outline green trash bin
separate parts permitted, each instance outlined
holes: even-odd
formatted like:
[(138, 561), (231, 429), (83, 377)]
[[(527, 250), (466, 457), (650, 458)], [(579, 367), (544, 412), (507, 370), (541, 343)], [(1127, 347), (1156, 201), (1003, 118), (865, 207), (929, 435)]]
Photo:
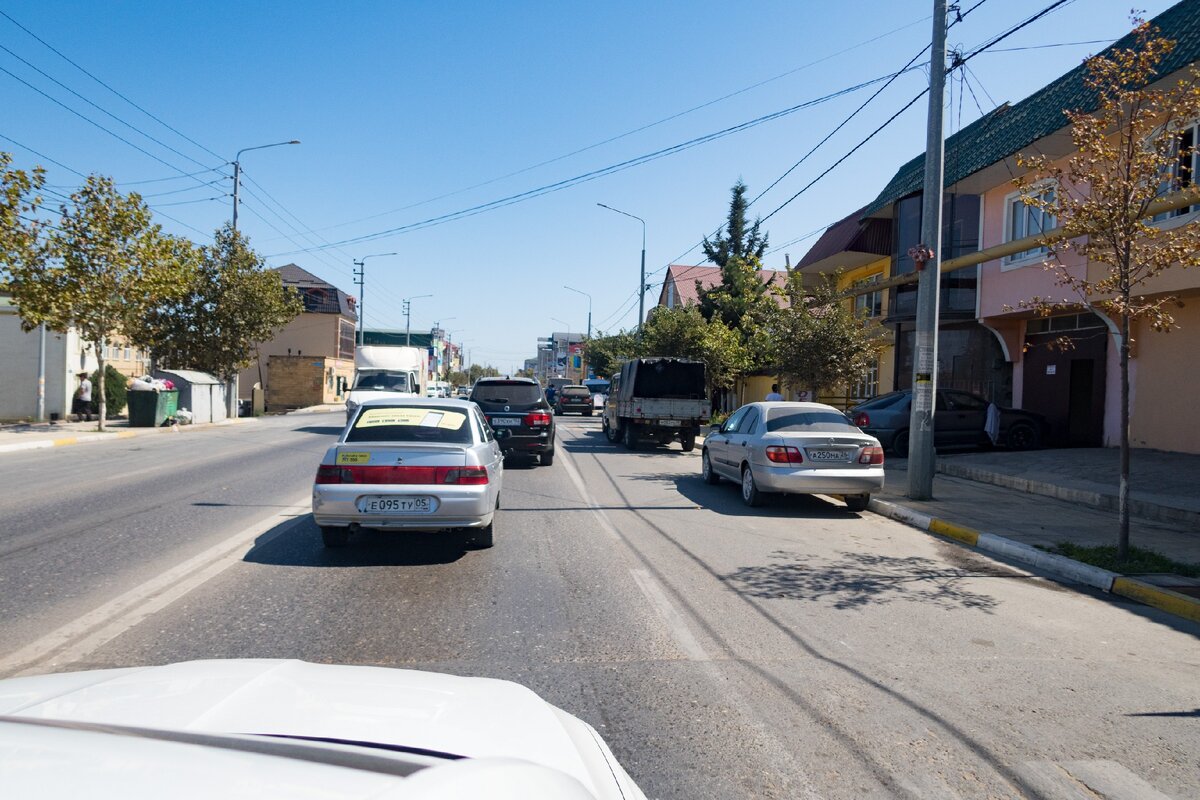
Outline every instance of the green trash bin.
[(131, 427), (155, 427), (162, 426), (165, 421), (175, 416), (178, 406), (178, 390), (173, 390), (156, 392), (150, 391), (129, 391), (127, 398), (129, 423)]

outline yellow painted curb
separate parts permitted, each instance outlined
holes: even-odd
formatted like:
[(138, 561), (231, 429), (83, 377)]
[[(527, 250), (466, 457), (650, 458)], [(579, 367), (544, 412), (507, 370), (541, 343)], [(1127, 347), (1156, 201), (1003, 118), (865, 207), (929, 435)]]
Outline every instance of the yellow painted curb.
[(55, 447), (69, 445), (75, 445), (79, 440), (75, 437), (67, 437), (53, 440), (53, 446)]
[(117, 438), (129, 438), (138, 436), (137, 432), (131, 431), (122, 431), (117, 434)]
[(938, 519), (931, 519), (929, 525), (929, 531), (958, 540), (971, 546), (976, 546), (980, 533), (973, 529), (951, 523)]
[(1200, 600), (1165, 588), (1154, 586), (1128, 577), (1120, 577), (1115, 579), (1111, 589), (1112, 593), (1135, 600), (1167, 612), (1200, 623)]

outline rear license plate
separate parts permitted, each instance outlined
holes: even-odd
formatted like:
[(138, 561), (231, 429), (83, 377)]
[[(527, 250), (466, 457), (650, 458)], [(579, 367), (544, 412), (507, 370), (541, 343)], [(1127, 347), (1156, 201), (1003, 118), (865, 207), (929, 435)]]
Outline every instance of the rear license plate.
[(388, 514), (392, 513), (411, 514), (418, 514), (431, 513), (436, 509), (437, 503), (435, 498), (427, 496), (388, 497), (384, 496), (368, 496), (358, 499), (358, 510), (363, 513), (376, 514)]
[(815, 462), (844, 462), (848, 460), (847, 452), (835, 450), (808, 450), (807, 453), (809, 459)]
[(494, 417), (490, 420), (490, 424), (494, 426), (519, 426), (522, 422), (521, 418), (510, 418)]
[(681, 424), (681, 422), (677, 420), (662, 420), (658, 423), (662, 426), (667, 427), (679, 427)]

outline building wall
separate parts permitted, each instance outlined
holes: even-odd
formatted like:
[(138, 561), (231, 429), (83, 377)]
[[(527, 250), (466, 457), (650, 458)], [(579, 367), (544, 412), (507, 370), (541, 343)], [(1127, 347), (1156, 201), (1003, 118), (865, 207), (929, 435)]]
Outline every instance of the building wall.
[[(337, 359), (339, 355), (340, 322), (349, 325), (353, 331), (353, 321), (338, 314), (329, 314), (305, 312), (294, 318), (270, 340), (259, 345), (258, 351), (262, 359), (261, 378), (258, 361), (253, 362), (239, 374), (238, 394), (241, 399), (249, 398), (254, 384), (261, 381), (265, 390), (270, 390), (267, 364), (273, 356), (306, 356)], [(353, 350), (348, 355), (349, 361), (353, 361)]]
[[(0, 421), (32, 420), (36, 418), (39, 335), (36, 330), (26, 333), (21, 330), (21, 320), (12, 304), (4, 303), (0, 305), (0, 365), (4, 366), (0, 383)], [(72, 396), (78, 384), (76, 373), (85, 370), (92, 373), (96, 368), (96, 363), (89, 351), (85, 353), (76, 332), (58, 333), (48, 331), (45, 340), (45, 411), (48, 419), (64, 419), (70, 410)]]
[[(1139, 324), (1133, 337), (1135, 357), (1130, 360), (1131, 369), (1132, 409), (1130, 435), (1133, 446), (1200, 454), (1200, 426), (1194, 425), (1196, 400), (1200, 393), (1200, 317), (1200, 292), (1184, 299), (1184, 307), (1172, 311), (1179, 327), (1169, 333), (1154, 332), (1145, 324)], [(1110, 370), (1115, 379), (1114, 402), (1119, 420), (1119, 361), (1115, 361)], [(1113, 447), (1119, 443), (1119, 427), (1114, 425)]]
[(266, 395), (268, 410), (275, 411), (341, 402), (343, 398), (339, 391), (340, 387), (349, 383), (353, 376), (354, 368), (353, 360), (320, 357), (275, 355), (270, 357), (268, 364), (270, 387)]

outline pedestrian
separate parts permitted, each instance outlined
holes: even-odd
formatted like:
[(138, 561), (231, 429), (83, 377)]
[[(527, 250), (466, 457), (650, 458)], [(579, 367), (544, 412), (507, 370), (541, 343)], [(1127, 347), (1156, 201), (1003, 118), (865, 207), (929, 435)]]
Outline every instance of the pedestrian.
[(92, 400), (92, 384), (86, 372), (79, 372), (78, 376), (80, 383), (75, 393), (72, 413), (76, 415), (78, 421), (85, 419), (91, 421), (92, 414), (91, 410)]
[(771, 391), (766, 395), (765, 400), (769, 402), (774, 401), (782, 401), (785, 399), (779, 391), (779, 386), (777, 383), (771, 385)]

